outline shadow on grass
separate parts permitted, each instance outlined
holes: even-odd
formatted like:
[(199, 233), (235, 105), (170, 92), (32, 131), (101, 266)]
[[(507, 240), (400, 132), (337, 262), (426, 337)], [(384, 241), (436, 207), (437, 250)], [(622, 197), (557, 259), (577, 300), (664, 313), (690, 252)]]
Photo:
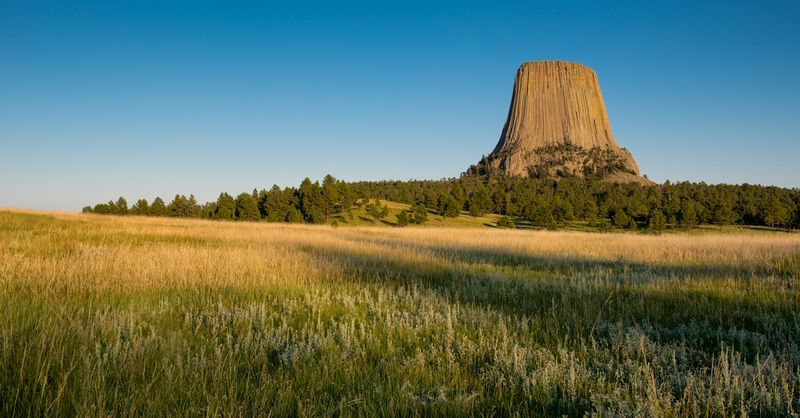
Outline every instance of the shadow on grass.
[[(434, 255), (434, 261), (422, 263), (404, 260), (389, 253), (311, 247), (303, 248), (313, 256), (338, 268), (345, 280), (394, 288), (412, 285), (420, 289), (431, 291), (448, 302), (491, 310), (533, 321), (534, 325), (554, 327), (539, 333), (546, 345), (567, 339), (574, 344), (586, 344), (592, 339), (608, 342), (619, 329), (637, 328), (655, 341), (680, 345), (709, 354), (718, 353), (722, 345), (736, 348), (747, 360), (769, 351), (796, 352), (796, 335), (800, 335), (800, 300), (796, 292), (789, 290), (778, 303), (753, 297), (739, 297), (725, 291), (726, 282), (721, 281), (719, 290), (697, 291), (681, 286), (665, 286), (663, 282), (678, 277), (728, 277), (732, 274), (753, 279), (760, 277), (757, 272), (726, 266), (653, 266), (642, 263), (599, 261), (566, 257), (539, 257), (494, 251), (461, 250), (450, 247), (446, 250), (433, 245), (423, 245), (422, 249)], [(526, 265), (525, 275), (516, 275), (474, 263)], [(564, 270), (583, 276), (580, 280), (561, 279)], [(654, 280), (663, 281), (653, 287)], [(394, 249), (399, 243), (391, 241)]]
[(587, 258), (551, 255), (545, 256), (534, 256), (524, 252), (481, 248), (448, 244), (421, 243), (417, 242), (412, 243), (385, 238), (348, 236), (342, 238), (355, 242), (376, 245), (391, 249), (401, 249), (429, 253), (439, 258), (470, 264), (483, 264), (495, 266), (521, 267), (535, 271), (543, 271), (555, 273), (573, 273), (584, 272), (592, 274), (602, 273), (624, 279), (631, 279), (635, 282), (640, 282), (635, 276), (655, 276), (665, 278), (692, 278), (699, 277), (717, 279), (727, 278), (748, 279), (771, 276), (788, 281), (792, 281), (800, 277), (800, 258), (797, 265), (783, 266), (759, 266), (745, 267), (721, 264), (695, 265), (671, 265), (653, 264), (623, 259), (615, 260), (599, 260)]

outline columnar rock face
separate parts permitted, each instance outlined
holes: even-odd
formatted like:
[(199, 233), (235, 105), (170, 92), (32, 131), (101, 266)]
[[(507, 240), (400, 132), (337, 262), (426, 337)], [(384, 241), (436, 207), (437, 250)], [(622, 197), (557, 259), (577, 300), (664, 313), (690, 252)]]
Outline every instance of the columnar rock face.
[(639, 169), (630, 152), (618, 145), (613, 136), (595, 72), (590, 68), (579, 64), (560, 61), (538, 61), (524, 63), (517, 72), (509, 113), (498, 144), (487, 159), (488, 169), (510, 176), (538, 175), (543, 176), (574, 175), (581, 176), (598, 175), (613, 181), (646, 181), (639, 176)]

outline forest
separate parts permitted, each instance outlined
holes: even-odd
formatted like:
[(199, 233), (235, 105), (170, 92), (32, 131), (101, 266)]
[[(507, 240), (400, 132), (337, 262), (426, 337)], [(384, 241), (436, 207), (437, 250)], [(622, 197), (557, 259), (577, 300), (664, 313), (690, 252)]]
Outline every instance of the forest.
[(177, 195), (168, 203), (158, 196), (151, 202), (143, 198), (137, 200), (130, 206), (124, 197), (104, 203), (83, 207), (85, 213), (181, 217), (226, 220), (283, 222), (320, 224), (329, 222), (333, 216), (350, 216), (354, 208), (366, 207), (368, 212), (378, 219), (384, 211), (377, 198), (413, 205), (398, 217), (398, 226), (424, 223), (428, 214), (455, 217), (466, 215), (479, 216), (489, 213), (504, 215), (498, 222), (498, 227), (513, 227), (523, 225), (539, 228), (556, 229), (572, 222), (583, 222), (602, 230), (607, 229), (654, 230), (701, 225), (742, 225), (800, 229), (800, 189), (745, 184), (735, 185), (682, 182), (648, 186), (633, 183), (619, 184), (575, 177), (557, 179), (493, 177), (465, 174), (459, 178), (431, 180), (343, 182), (328, 174), (321, 183), (305, 178), (299, 187), (271, 188), (233, 195), (223, 192), (216, 201), (200, 204), (194, 196)]

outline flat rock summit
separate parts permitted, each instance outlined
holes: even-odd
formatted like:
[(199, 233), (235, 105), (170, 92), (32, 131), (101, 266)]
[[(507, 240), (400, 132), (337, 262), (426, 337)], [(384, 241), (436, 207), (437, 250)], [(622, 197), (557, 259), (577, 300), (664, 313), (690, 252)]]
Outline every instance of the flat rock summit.
[(480, 171), (508, 176), (555, 177), (575, 176), (600, 178), (606, 181), (652, 183), (639, 175), (639, 168), (630, 152), (617, 144), (611, 130), (596, 73), (589, 67), (575, 63), (560, 61), (535, 61), (524, 63), (517, 71), (510, 108), (500, 139), (491, 154), (477, 166)]

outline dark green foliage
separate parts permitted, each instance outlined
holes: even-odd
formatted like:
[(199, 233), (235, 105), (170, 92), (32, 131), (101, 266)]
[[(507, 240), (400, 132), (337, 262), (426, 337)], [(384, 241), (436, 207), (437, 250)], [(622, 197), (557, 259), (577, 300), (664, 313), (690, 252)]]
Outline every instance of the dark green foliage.
[[(316, 223), (330, 222), (334, 215), (340, 220), (351, 216), (351, 207), (366, 205), (368, 214), (376, 220), (384, 219), (389, 209), (373, 200), (383, 199), (412, 205), (407, 214), (409, 223), (424, 223), (429, 209), (444, 216), (456, 216), (465, 209), (475, 216), (491, 213), (527, 219), (535, 227), (554, 228), (573, 221), (585, 222), (593, 226), (613, 224), (616, 228), (649, 227), (653, 216), (658, 210), (664, 216), (664, 227), (680, 225), (690, 227), (700, 224), (726, 225), (738, 224), (800, 229), (800, 190), (749, 185), (708, 185), (704, 183), (672, 183), (668, 181), (659, 186), (645, 186), (638, 184), (617, 184), (568, 176), (559, 180), (469, 176), (453, 179), (433, 181), (390, 181), (345, 183), (327, 175), (321, 184), (305, 179), (298, 189), (273, 186), (269, 191), (263, 190), (248, 194), (256, 203), (258, 218), (248, 201), (245, 218), (251, 220), (264, 219), (275, 222), (297, 221), (296, 211), (300, 213), (303, 222)], [(199, 206), (194, 198), (178, 195), (167, 208), (162, 200), (157, 197), (145, 212), (153, 216), (206, 217), (221, 219), (235, 219), (237, 215), (236, 201), (228, 195), (223, 206), (219, 201)], [(121, 215), (128, 213), (125, 198), (85, 208), (86, 212)], [(144, 215), (137, 203), (129, 212)]]
[(481, 216), (492, 210), (492, 201), (490, 197), (488, 189), (484, 185), (479, 185), (474, 192), (471, 193), (468, 201), (469, 213), (473, 216)]
[(615, 226), (619, 228), (625, 228), (629, 226), (632, 220), (632, 218), (623, 210), (619, 209), (614, 212), (613, 218), (612, 216), (612, 221)]
[(152, 203), (149, 208), (149, 216), (166, 216), (166, 207), (165, 203), (162, 198), (156, 197)]
[(217, 199), (216, 206), (213, 212), (212, 218), (220, 220), (234, 220), (236, 217), (236, 202), (233, 197), (226, 193), (222, 192)]
[(411, 206), (411, 215), (412, 215), (411, 219), (413, 223), (418, 224), (422, 224), (427, 221), (428, 213), (428, 208), (423, 204), (419, 203)]
[(666, 224), (666, 219), (663, 213), (660, 209), (654, 209), (651, 213), (648, 220), (647, 228), (652, 231), (659, 231), (663, 230)]
[(765, 201), (764, 201), (759, 209), (759, 215), (765, 225), (772, 227), (785, 227), (789, 219), (789, 213), (784, 204), (775, 196), (771, 196)]
[(335, 178), (328, 173), (323, 180), (321, 195), (322, 193), (321, 205), (326, 221), (329, 216), (341, 208), (340, 195), (340, 188), (339, 184)]
[(438, 199), (437, 204), (437, 208), (439, 215), (447, 217), (457, 217), (460, 212), (460, 206), (458, 202), (454, 196), (448, 193), (446, 194), (441, 194)]
[(148, 203), (146, 199), (140, 199), (130, 208), (129, 213), (132, 215), (141, 215), (139, 216), (149, 215), (149, 207)]
[(496, 226), (499, 228), (508, 228), (512, 229), (516, 227), (515, 223), (511, 217), (507, 216), (503, 216), (497, 220)]
[(792, 220), (791, 227), (795, 229), (800, 229), (800, 204), (797, 204), (796, 207), (795, 211), (793, 215)]
[(711, 223), (718, 225), (726, 225), (733, 224), (736, 220), (736, 215), (733, 208), (732, 202), (726, 199), (721, 199), (714, 203), (711, 209)]
[(119, 197), (119, 198), (114, 206), (114, 214), (119, 215), (127, 215), (128, 213), (128, 206), (127, 202), (124, 197)]
[(301, 184), (297, 192), (297, 197), (300, 204), (299, 208), (305, 221), (309, 223), (324, 223), (326, 220), (326, 203), (322, 188), (317, 181), (312, 183), (310, 179), (306, 177)]
[(558, 196), (555, 196), (552, 200), (552, 208), (553, 216), (556, 222), (560, 224), (574, 219), (574, 210), (572, 204), (567, 200), (562, 199)]
[(369, 215), (373, 217), (375, 220), (379, 220), (383, 219), (388, 216), (389, 210), (386, 204), (381, 205), (380, 201), (376, 198), (374, 202), (369, 202), (366, 204), (366, 208)]
[(285, 221), (291, 223), (302, 223), (304, 222), (304, 218), (302, 214), (295, 206), (291, 206), (288, 211), (286, 216)]
[(525, 215), (527, 219), (533, 226), (553, 229), (557, 227), (557, 222), (553, 215), (553, 211), (548, 202), (533, 202), (526, 210)]
[(687, 199), (681, 201), (679, 216), (679, 220), (682, 225), (688, 226), (692, 226), (696, 224), (698, 220), (694, 202)]
[(201, 206), (198, 204), (194, 195), (190, 195), (188, 198), (183, 195), (176, 195), (172, 202), (166, 207), (166, 216), (187, 218), (198, 217), (201, 215)]
[(286, 221), (289, 214), (290, 208), (296, 208), (294, 203), (295, 197), (294, 189), (281, 190), (279, 186), (273, 185), (271, 189), (267, 192), (261, 192), (259, 199), (259, 207), (262, 217), (271, 222), (281, 222)]
[(237, 220), (250, 221), (259, 221), (261, 216), (256, 199), (252, 194), (243, 193), (238, 195), (235, 202), (236, 206), (235, 208)]
[(409, 210), (403, 210), (398, 213), (397, 218), (397, 226), (405, 226), (409, 224), (410, 222), (411, 217), (410, 212)]
[(306, 221), (310, 223), (317, 224), (322, 224), (326, 222), (326, 216), (321, 207), (317, 206), (312, 206), (308, 211), (305, 216)]

